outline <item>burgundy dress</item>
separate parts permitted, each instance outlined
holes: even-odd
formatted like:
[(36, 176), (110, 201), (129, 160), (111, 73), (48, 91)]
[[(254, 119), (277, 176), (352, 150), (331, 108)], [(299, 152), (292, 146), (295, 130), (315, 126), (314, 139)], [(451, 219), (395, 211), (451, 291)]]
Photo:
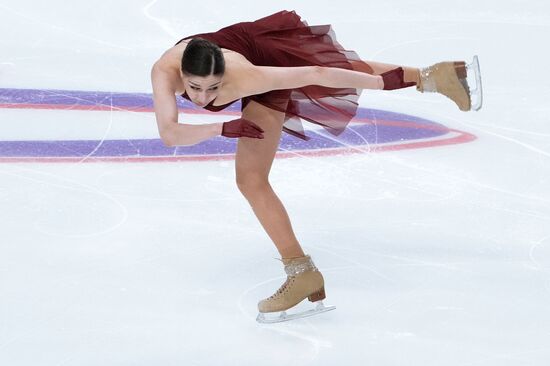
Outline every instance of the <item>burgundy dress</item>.
[[(255, 21), (238, 23), (221, 29), (215, 32), (199, 34), (183, 38), (180, 42), (186, 39), (201, 37), (215, 43), (220, 47), (240, 53), (254, 65), (263, 66), (281, 66), (285, 67), (314, 65), (352, 69), (351, 61), (360, 61), (359, 57), (354, 51), (346, 50), (336, 41), (335, 35), (330, 25), (319, 25), (309, 26), (293, 11), (282, 11)], [(333, 135), (339, 135), (356, 113), (361, 89), (349, 88), (333, 88), (318, 86), (308, 86), (300, 88), (287, 90), (277, 90), (242, 98), (242, 110), (252, 100), (272, 109), (285, 113), (284, 131), (297, 137), (307, 140), (300, 118), (322, 126)], [(211, 111), (220, 111), (232, 103), (220, 106), (208, 105), (204, 108)], [(184, 98), (189, 99), (185, 93)]]

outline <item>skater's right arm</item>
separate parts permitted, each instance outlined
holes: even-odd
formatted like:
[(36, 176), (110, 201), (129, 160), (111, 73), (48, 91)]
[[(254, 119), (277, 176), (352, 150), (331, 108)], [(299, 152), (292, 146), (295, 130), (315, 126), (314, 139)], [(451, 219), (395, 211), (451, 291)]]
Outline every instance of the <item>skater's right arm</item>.
[(169, 73), (163, 70), (161, 66), (155, 64), (152, 69), (151, 74), (151, 78), (153, 90), (153, 98), (155, 115), (159, 134), (164, 144), (168, 147), (193, 145), (222, 133), (222, 123), (215, 123), (198, 125), (178, 124), (178, 112), (175, 95), (175, 90), (171, 82)]

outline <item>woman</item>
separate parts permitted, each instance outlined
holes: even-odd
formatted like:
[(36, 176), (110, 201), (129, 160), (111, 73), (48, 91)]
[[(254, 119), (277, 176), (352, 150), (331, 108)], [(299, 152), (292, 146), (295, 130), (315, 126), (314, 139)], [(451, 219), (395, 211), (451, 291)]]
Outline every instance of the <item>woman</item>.
[[(259, 303), (260, 314), (284, 311), (296, 305), (307, 297), (312, 302), (325, 299), (324, 279), (309, 257), (305, 255), (294, 233), (286, 210), (269, 183), (268, 177), (282, 131), (289, 133), (299, 138), (307, 139), (299, 119), (320, 125), (335, 135), (341, 133), (357, 111), (357, 101), (362, 89), (377, 89), (392, 90), (416, 85), (419, 91), (437, 91), (452, 99), (463, 110), (471, 110), (471, 100), (466, 78), (467, 70), (464, 62), (443, 62), (422, 70), (361, 60), (355, 52), (344, 50), (336, 41), (329, 25), (309, 26), (294, 12), (282, 11), (256, 21), (235, 24), (215, 32), (186, 37), (164, 53), (152, 68), (152, 78), (155, 112), (160, 136), (167, 146), (191, 145), (218, 135), (239, 139), (236, 154), (236, 177), (237, 185), (280, 254), (288, 276), (287, 280), (275, 294)], [(175, 95), (181, 95), (199, 106), (212, 111), (222, 110), (235, 101), (242, 99), (242, 117), (228, 122), (199, 125), (179, 124)]]

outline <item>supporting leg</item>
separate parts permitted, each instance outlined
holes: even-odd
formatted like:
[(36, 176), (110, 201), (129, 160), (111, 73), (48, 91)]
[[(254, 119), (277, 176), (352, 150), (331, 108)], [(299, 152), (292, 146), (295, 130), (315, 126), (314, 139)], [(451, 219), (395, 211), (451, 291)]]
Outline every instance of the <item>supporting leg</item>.
[(284, 120), (284, 113), (275, 111), (252, 101), (247, 106), (243, 111), (243, 117), (253, 121), (263, 129), (265, 138), (261, 139), (239, 138), (236, 157), (236, 172), (237, 186), (248, 201), (258, 219), (270, 238), (274, 243), (282, 258), (299, 257), (305, 255), (293, 231), (290, 220), (285, 208), (270, 185), (268, 177), (279, 142)]

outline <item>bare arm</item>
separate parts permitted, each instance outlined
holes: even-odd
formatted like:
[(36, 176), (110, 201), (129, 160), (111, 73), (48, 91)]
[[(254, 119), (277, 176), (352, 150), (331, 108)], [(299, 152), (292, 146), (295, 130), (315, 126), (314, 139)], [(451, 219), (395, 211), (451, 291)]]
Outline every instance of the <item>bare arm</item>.
[(252, 75), (246, 89), (251, 94), (258, 94), (272, 90), (283, 89), (291, 89), (298, 88), (310, 85), (316, 85), (337, 88), (383, 89), (384, 84), (381, 76), (339, 68), (314, 66), (292, 67), (280, 67), (258, 66), (253, 68), (251, 75)]
[(153, 91), (153, 97), (154, 107), (157, 125), (160, 137), (166, 146), (184, 146), (193, 145), (205, 140), (221, 134), (222, 130), (222, 123), (217, 123), (197, 125), (178, 124), (178, 112), (175, 95), (175, 91), (171, 85), (169, 74), (156, 64), (152, 67), (151, 76)]

